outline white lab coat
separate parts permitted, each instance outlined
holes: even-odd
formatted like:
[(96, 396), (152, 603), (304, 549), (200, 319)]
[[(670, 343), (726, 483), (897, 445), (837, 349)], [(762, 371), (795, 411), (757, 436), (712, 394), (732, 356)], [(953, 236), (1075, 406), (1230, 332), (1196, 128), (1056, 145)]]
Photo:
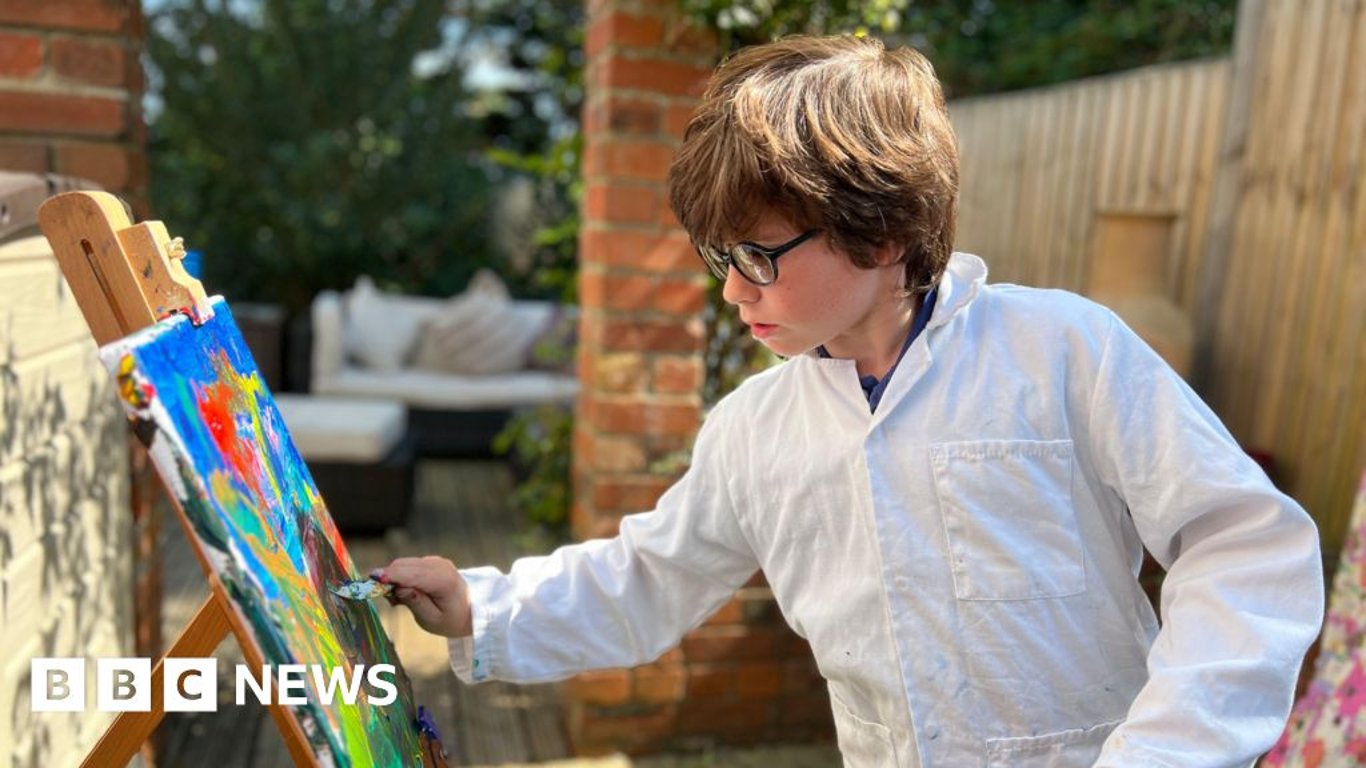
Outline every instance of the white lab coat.
[[(840, 749), (850, 766), (1244, 766), (1273, 744), (1287, 718), (1301, 657), (1317, 633), (1324, 608), (1317, 528), (1297, 503), (1276, 490), (1197, 396), (1110, 311), (1068, 292), (985, 284), (986, 267), (976, 256), (955, 253), (942, 281), (933, 317), (900, 362), (876, 412), (870, 414), (852, 360), (799, 356), (751, 378), (714, 408), (697, 437), (691, 468), (649, 513), (626, 517), (615, 539), (590, 541), (515, 563), (507, 576), (491, 568), (468, 569), (476, 634), (450, 643), (453, 669), (465, 680), (547, 681), (592, 668), (638, 665), (663, 654), (761, 568), (790, 626), (809, 642), (831, 693)], [(1136, 580), (1144, 545), (1168, 571), (1162, 595), (1162, 629)]]

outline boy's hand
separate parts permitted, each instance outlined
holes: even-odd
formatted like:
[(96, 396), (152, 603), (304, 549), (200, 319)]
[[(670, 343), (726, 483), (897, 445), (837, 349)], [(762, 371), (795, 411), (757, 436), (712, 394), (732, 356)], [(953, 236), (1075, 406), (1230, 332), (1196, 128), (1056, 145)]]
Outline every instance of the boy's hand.
[(463, 637), (472, 634), (472, 617), (466, 582), (451, 561), (441, 557), (429, 556), (420, 558), (398, 558), (383, 568), (374, 570), (371, 575), (383, 583), (393, 584), (395, 588), (390, 600), (408, 607), (419, 625), (428, 632), (449, 637)]

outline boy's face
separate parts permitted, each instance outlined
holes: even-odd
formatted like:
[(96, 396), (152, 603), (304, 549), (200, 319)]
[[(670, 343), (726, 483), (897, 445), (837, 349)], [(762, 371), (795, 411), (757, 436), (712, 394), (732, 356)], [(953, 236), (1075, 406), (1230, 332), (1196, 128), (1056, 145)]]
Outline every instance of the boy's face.
[[(780, 257), (776, 262), (778, 279), (770, 285), (760, 287), (748, 281), (732, 266), (723, 287), (723, 299), (735, 306), (754, 337), (778, 355), (795, 356), (823, 344), (833, 357), (860, 358), (868, 352), (869, 329), (880, 321), (885, 313), (894, 313), (905, 301), (896, 296), (904, 281), (904, 265), (897, 264), (869, 269), (857, 268), (844, 253), (831, 248), (827, 238), (820, 233)], [(766, 247), (782, 244), (801, 234), (800, 230), (777, 215), (764, 215), (744, 240)]]

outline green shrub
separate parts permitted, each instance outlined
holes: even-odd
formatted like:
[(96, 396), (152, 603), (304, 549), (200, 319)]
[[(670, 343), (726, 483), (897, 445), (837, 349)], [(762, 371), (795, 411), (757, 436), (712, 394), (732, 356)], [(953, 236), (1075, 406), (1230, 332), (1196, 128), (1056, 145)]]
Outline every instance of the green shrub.
[(518, 411), (494, 440), (493, 447), (495, 452), (509, 457), (518, 471), (520, 481), (514, 491), (511, 501), (531, 524), (548, 533), (556, 541), (568, 540), (569, 534), (569, 514), (572, 502), (571, 487), (571, 453), (574, 419), (570, 407), (545, 405)]
[(320, 288), (348, 288), (359, 273), (410, 292), (445, 295), (460, 291), (477, 268), (494, 263), (486, 231), (499, 173), (486, 158), (478, 123), (466, 114), (468, 98), (442, 0), (251, 0), (229, 3), (182, 0), (150, 15), (147, 48), (156, 99), (150, 127), (151, 198), (155, 215), (205, 254), (205, 285), (234, 299), (273, 301), (295, 310), (305, 307)]

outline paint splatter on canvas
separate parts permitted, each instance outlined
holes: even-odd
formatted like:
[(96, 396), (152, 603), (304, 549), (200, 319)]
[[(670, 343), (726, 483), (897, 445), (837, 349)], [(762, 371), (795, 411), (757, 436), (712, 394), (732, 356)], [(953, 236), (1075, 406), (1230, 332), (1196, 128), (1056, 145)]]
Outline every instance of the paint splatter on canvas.
[(394, 664), (398, 699), (389, 706), (373, 705), (365, 694), (348, 706), (339, 695), (325, 705), (314, 681), (308, 679), (309, 704), (287, 708), (298, 720), (321, 764), (355, 768), (424, 764), (424, 734), (407, 677), (371, 603), (333, 595), (331, 586), (360, 577), (224, 302), (218, 296), (212, 302), (213, 316), (197, 328), (188, 318), (176, 316), (100, 349), (101, 360), (117, 379), (126, 408), (144, 433), (151, 431), (150, 453), (158, 471), (192, 524), (197, 544), (218, 576), (268, 664), (303, 664), (345, 669), (348, 677), (356, 665)]

